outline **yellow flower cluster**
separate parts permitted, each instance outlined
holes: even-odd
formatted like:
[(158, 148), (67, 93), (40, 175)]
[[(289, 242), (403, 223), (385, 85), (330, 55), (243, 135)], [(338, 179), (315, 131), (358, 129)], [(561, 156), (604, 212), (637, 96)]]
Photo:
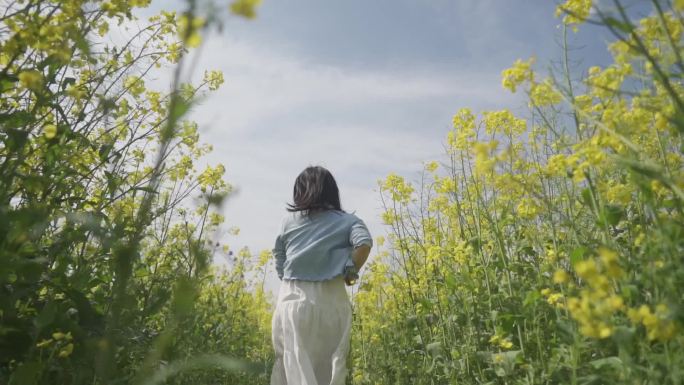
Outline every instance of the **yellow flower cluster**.
[(449, 144), (449, 148), (453, 150), (466, 150), (470, 145), (476, 135), (475, 118), (470, 109), (462, 108), (453, 116), (453, 126), (454, 130), (448, 133), (447, 142)]
[(432, 162), (428, 162), (425, 166), (425, 170), (430, 173), (433, 173), (438, 169), (439, 165), (436, 161), (430, 161)]
[(562, 269), (559, 269), (554, 272), (553, 278), (553, 282), (557, 284), (562, 284), (566, 283), (570, 280), (570, 276), (569, 275), (566, 271)]
[(614, 330), (611, 319), (614, 313), (624, 308), (624, 300), (617, 295), (611, 284), (610, 279), (619, 278), (624, 274), (618, 263), (618, 254), (614, 251), (601, 246), (598, 251), (599, 260), (589, 259), (578, 262), (575, 266), (576, 273), (589, 287), (582, 289), (579, 296), (568, 298), (567, 306), (571, 315), (580, 325), (580, 332), (587, 337), (598, 338), (606, 338), (612, 335)]
[(521, 59), (517, 59), (512, 67), (502, 71), (502, 86), (512, 92), (516, 92), (516, 88), (523, 83), (527, 81), (533, 81), (533, 72), (530, 68), (536, 59), (531, 58), (526, 61), (522, 61)]
[(390, 194), (393, 200), (400, 202), (407, 203), (411, 197), (414, 190), (410, 183), (407, 183), (404, 178), (395, 174), (390, 174), (381, 185), (381, 191), (388, 191)]
[(591, 91), (593, 95), (602, 99), (607, 99), (616, 96), (626, 76), (632, 73), (632, 66), (628, 63), (620, 65), (614, 65), (602, 70), (600, 67), (596, 66), (589, 68), (589, 76), (586, 81), (591, 88)]
[(650, 307), (646, 305), (642, 305), (638, 308), (632, 308), (628, 309), (627, 314), (632, 323), (636, 325), (642, 324), (646, 328), (648, 340), (654, 340), (667, 341), (673, 338), (677, 331), (677, 326), (674, 320), (671, 319), (671, 313), (665, 304), (658, 304), (655, 309), (655, 313), (651, 311)]
[(230, 5), (230, 11), (234, 14), (250, 19), (254, 18), (256, 15), (255, 9), (261, 2), (261, 0), (234, 0)]
[(538, 204), (531, 198), (526, 197), (522, 198), (516, 208), (516, 212), (518, 213), (521, 218), (527, 219), (531, 219), (536, 217), (540, 213), (540, 208)]
[(562, 21), (566, 24), (577, 24), (581, 23), (585, 21), (589, 15), (592, 5), (592, 0), (568, 0), (564, 3), (559, 5), (556, 9), (556, 17), (565, 14)]
[(483, 112), (483, 121), (485, 125), (485, 130), (487, 134), (494, 135), (500, 132), (504, 133), (507, 136), (519, 136), (527, 130), (527, 121), (524, 119), (517, 118), (512, 114), (510, 110), (504, 109), (506, 110)]
[(454, 242), (451, 250), (451, 254), (456, 262), (460, 264), (465, 264), (468, 260), (473, 254), (473, 250), (472, 246), (465, 241), (459, 240)]
[(606, 190), (605, 194), (607, 199), (609, 203), (627, 205), (631, 203), (633, 198), (634, 188), (630, 185), (623, 183), (610, 183)]
[(547, 78), (540, 82), (535, 81), (534, 76), (534, 72), (531, 67), (536, 59), (531, 58), (526, 61), (516, 60), (512, 67), (502, 71), (502, 86), (512, 92), (516, 92), (517, 88), (525, 83), (529, 83), (529, 103), (530, 107), (534, 106), (539, 107), (555, 105), (562, 101), (562, 96), (553, 84), (551, 79)]
[(42, 74), (38, 71), (34, 70), (28, 70), (26, 71), (22, 71), (18, 76), (21, 85), (28, 89), (35, 90), (39, 90), (43, 85), (43, 78)]
[(554, 292), (549, 288), (543, 288), (540, 292), (546, 299), (547, 303), (554, 306), (561, 308), (565, 307), (564, 302), (565, 298), (563, 294), (558, 292)]
[(205, 71), (204, 76), (204, 80), (209, 86), (209, 90), (213, 91), (218, 89), (224, 82), (224, 77), (222, 72), (217, 70), (210, 71)]
[(485, 175), (490, 173), (493, 171), (497, 161), (497, 158), (494, 153), (499, 143), (497, 140), (492, 140), (488, 142), (476, 142), (472, 149), (475, 155), (475, 172), (479, 175)]
[(513, 347), (513, 343), (507, 338), (504, 338), (497, 334), (495, 334), (489, 339), (489, 343), (495, 346), (497, 346), (503, 349), (510, 349)]
[(534, 105), (539, 107), (553, 105), (560, 103), (562, 101), (562, 97), (559, 93), (554, 87), (549, 79), (545, 79), (542, 83), (533, 83), (530, 88), (530, 105)]
[(136, 97), (140, 96), (145, 90), (145, 84), (144, 80), (140, 77), (136, 76), (128, 76), (124, 81), (124, 86), (130, 93), (132, 96)]
[(225, 185), (225, 183), (222, 178), (225, 172), (225, 167), (221, 164), (219, 164), (215, 167), (208, 166), (198, 177), (198, 181), (203, 191), (208, 187), (217, 187)]
[(66, 333), (60, 332), (55, 332), (52, 334), (52, 338), (42, 340), (42, 341), (36, 344), (36, 348), (43, 349), (50, 347), (54, 342), (57, 353), (58, 358), (66, 358), (70, 356), (73, 352), (74, 348), (73, 339), (71, 332)]
[(204, 18), (192, 15), (192, 20), (188, 14), (182, 14), (178, 20), (178, 32), (181, 39), (186, 43), (188, 47), (198, 47), (201, 43), (201, 39), (200, 30), (206, 25), (206, 21)]

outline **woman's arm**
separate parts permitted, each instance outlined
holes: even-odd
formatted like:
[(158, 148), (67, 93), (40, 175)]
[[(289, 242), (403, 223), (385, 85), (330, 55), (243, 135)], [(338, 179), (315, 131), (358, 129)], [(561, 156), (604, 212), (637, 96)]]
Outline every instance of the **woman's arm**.
[(275, 266), (278, 277), (281, 281), (283, 276), (284, 270), (284, 264), (286, 257), (285, 246), (283, 242), (280, 234), (276, 237), (274, 249), (272, 249), (272, 253), (275, 258)]
[(365, 263), (369, 255), (371, 248), (372, 247), (366, 244), (362, 244), (354, 249), (352, 253), (352, 260), (357, 270), (360, 271), (362, 267)]
[(358, 277), (358, 273), (365, 263), (369, 255), (373, 242), (372, 238), (364, 222), (358, 217), (354, 216), (354, 222), (351, 227), (350, 236), (349, 241), (353, 248), (351, 255), (352, 262), (356, 271), (354, 274), (345, 274), (345, 281), (348, 285), (352, 285)]
[(354, 284), (358, 278), (358, 272), (362, 267), (365, 263), (368, 257), (370, 252), (371, 246), (367, 244), (362, 244), (352, 250), (352, 261), (354, 265), (355, 271), (350, 273), (345, 269), (345, 275), (344, 279), (346, 284), (350, 286)]

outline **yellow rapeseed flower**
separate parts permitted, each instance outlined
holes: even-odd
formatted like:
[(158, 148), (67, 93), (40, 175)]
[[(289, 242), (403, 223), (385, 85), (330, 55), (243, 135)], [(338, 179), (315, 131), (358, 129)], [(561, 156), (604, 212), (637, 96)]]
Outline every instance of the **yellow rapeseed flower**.
[(74, 347), (73, 343), (70, 343), (61, 349), (58, 355), (58, 357), (62, 358), (66, 358), (70, 356), (72, 354)]
[(34, 70), (28, 70), (26, 71), (22, 71), (18, 76), (20, 84), (24, 87), (28, 89), (35, 90), (42, 88), (43, 84), (43, 78), (42, 74), (38, 71)]
[(201, 42), (201, 36), (199, 32), (205, 25), (206, 21), (202, 18), (194, 15), (191, 21), (187, 14), (182, 14), (178, 20), (178, 31), (180, 36), (185, 42), (187, 46), (193, 48), (199, 46)]
[(55, 137), (57, 133), (57, 126), (53, 124), (48, 124), (44, 126), (43, 130), (43, 134), (47, 139), (51, 139)]
[(585, 261), (580, 261), (575, 265), (575, 269), (578, 275), (583, 278), (588, 279), (596, 275), (598, 271), (595, 261), (591, 260), (583, 260)]
[(502, 86), (512, 92), (516, 92), (517, 87), (526, 81), (533, 81), (533, 71), (530, 69), (536, 58), (533, 57), (524, 62), (520, 59), (516, 60), (514, 64), (511, 68), (503, 70), (501, 74), (502, 76)]
[(570, 278), (568, 274), (565, 270), (561, 269), (559, 269), (554, 272), (553, 278), (553, 282), (558, 284), (562, 284), (567, 282)]
[(56, 332), (52, 334), (52, 337), (56, 340), (61, 340), (65, 338), (66, 334), (61, 332)]
[(562, 97), (554, 87), (549, 79), (546, 79), (542, 82), (533, 84), (530, 89), (530, 104), (539, 107), (553, 105), (560, 103), (562, 101)]
[(605, 338), (610, 337), (613, 333), (613, 328), (607, 325), (602, 325), (599, 329), (599, 337), (601, 338)]
[(234, 14), (250, 19), (254, 18), (256, 15), (255, 9), (261, 2), (261, 0), (234, 0), (230, 5), (230, 11)]
[(35, 347), (42, 348), (46, 347), (49, 345), (55, 340), (52, 339), (45, 339), (47, 340), (43, 340), (35, 345), (37, 346)]
[(547, 301), (550, 305), (560, 306), (562, 303), (563, 295), (560, 293), (553, 293), (548, 296)]
[(556, 9), (556, 17), (565, 14), (562, 20), (566, 24), (578, 24), (584, 22), (589, 15), (592, 5), (592, 0), (568, 0), (564, 3), (559, 5)]

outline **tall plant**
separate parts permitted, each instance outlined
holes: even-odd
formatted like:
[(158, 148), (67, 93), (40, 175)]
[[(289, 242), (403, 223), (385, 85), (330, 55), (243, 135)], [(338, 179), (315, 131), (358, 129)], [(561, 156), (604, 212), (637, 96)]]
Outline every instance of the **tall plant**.
[(528, 119), (518, 118), (507, 110), (476, 113), (464, 108), (454, 116), (453, 129), (447, 135), (447, 161), (428, 163), (417, 185), (397, 175), (389, 175), (380, 185), (386, 210), (382, 217), (390, 227), (389, 244), (382, 257), (364, 278), (355, 300), (357, 316), (353, 349), (355, 383), (443, 384), (452, 383), (555, 384), (643, 383), (680, 384), (684, 377), (684, 312), (681, 305), (684, 294), (684, 194), (684, 118), (682, 76), (683, 3), (653, 0), (651, 15), (635, 20), (620, 0), (601, 7), (589, 1), (570, 0), (558, 5), (564, 24), (573, 28), (587, 22), (602, 25), (616, 38), (609, 46), (614, 61), (606, 67), (592, 67), (578, 80), (570, 70), (566, 50), (561, 71), (540, 78), (532, 60), (520, 60), (502, 73), (502, 86), (514, 92), (522, 89), (527, 93), (530, 111)]
[[(187, 49), (199, 45), (201, 32), (220, 20), (201, 16), (203, 10), (192, 0), (184, 13), (163, 12), (142, 22), (134, 14), (134, 8), (149, 6), (150, 0), (106, 1), (69, 0), (63, 1), (4, 1), (0, 18), (0, 295), (0, 382), (19, 384), (50, 383), (104, 383), (148, 381), (169, 356), (175, 328), (191, 313), (211, 259), (210, 235), (224, 220), (213, 209), (231, 190), (223, 180), (223, 165), (196, 171), (195, 162), (212, 149), (200, 144), (196, 124), (185, 117), (199, 93), (217, 89), (223, 82), (222, 73), (208, 70), (199, 85), (185, 82)], [(175, 66), (170, 92), (162, 92), (148, 86), (150, 76), (160, 67)], [(229, 5), (235, 14), (252, 18), (257, 1), (239, 0)], [(225, 360), (218, 356), (209, 363), (245, 369), (243, 362)], [(200, 201), (194, 205), (188, 200), (195, 195)]]

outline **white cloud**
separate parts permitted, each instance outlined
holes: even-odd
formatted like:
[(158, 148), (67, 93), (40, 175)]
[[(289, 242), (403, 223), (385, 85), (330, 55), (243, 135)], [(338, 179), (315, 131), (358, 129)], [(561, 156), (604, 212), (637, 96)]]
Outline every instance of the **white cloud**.
[(203, 112), (212, 114), (221, 111), (220, 118), (228, 124), (231, 130), (252, 130), (256, 122), (265, 123), (271, 116), (307, 112), (307, 107), (319, 107), (343, 109), (357, 107), (366, 112), (378, 105), (390, 103), (410, 103), (431, 101), (448, 98), (454, 101), (502, 101), (499, 83), (499, 74), (485, 73), (459, 73), (457, 69), (448, 73), (435, 73), (429, 68), (411, 68), (381, 72), (367, 72), (351, 69), (319, 65), (292, 57), (271, 47), (259, 47), (246, 42), (225, 37), (210, 40), (202, 53), (198, 68), (222, 69), (227, 82), (222, 89), (210, 97)]

